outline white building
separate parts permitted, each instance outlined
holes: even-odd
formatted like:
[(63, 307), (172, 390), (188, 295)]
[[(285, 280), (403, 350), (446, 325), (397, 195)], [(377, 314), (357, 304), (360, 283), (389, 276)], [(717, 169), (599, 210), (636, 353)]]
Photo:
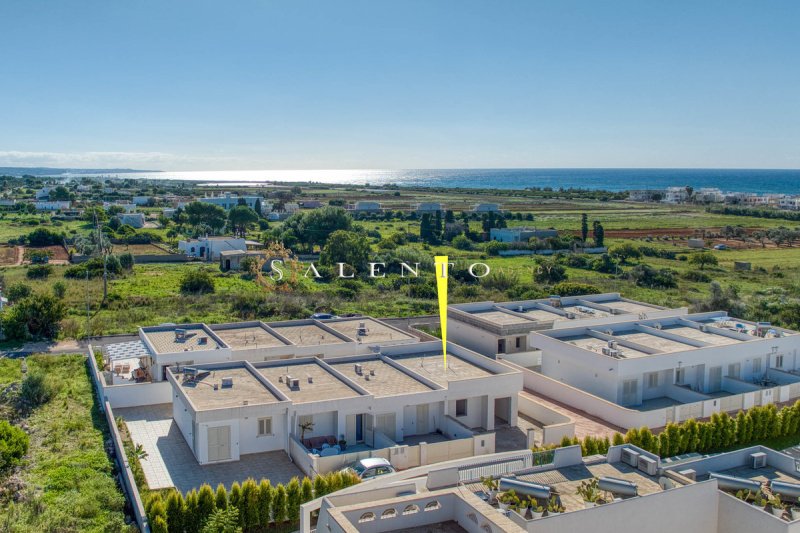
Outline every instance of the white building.
[(686, 187), (670, 187), (666, 189), (662, 202), (674, 204), (682, 203), (688, 200), (689, 196)]
[(479, 203), (474, 205), (472, 211), (478, 213), (485, 213), (492, 212), (497, 213), (501, 211), (501, 205), (494, 203)]
[[(439, 341), (383, 348), (376, 354), (346, 358), (311, 357), (269, 362), (218, 363), (170, 368), (166, 374), (173, 390), (173, 415), (187, 443), (200, 464), (237, 460), (243, 454), (282, 450), (290, 453), (300, 468), (310, 461), (318, 473), (340, 468), (350, 461), (354, 452), (395, 448), (424, 441), (431, 442), (464, 439), (471, 455), (475, 455), (476, 433), (494, 430), (496, 419), (515, 425), (517, 394), (522, 388), (521, 373), (501, 363), (492, 361), (454, 345), (448, 346), (448, 370), (444, 369)], [(489, 453), (493, 450), (493, 439), (489, 435), (483, 439)], [(396, 458), (399, 467), (409, 458)]]
[(718, 188), (701, 188), (694, 192), (694, 197), (697, 202), (706, 203), (720, 203), (725, 201), (726, 195)]
[(527, 243), (530, 239), (534, 237), (542, 239), (557, 237), (559, 233), (554, 229), (539, 229), (523, 227), (510, 227), (506, 228), (490, 228), (490, 240), (509, 243), (523, 242)]
[(283, 209), (285, 213), (289, 214), (293, 214), (299, 211), (300, 207), (299, 203), (295, 202), (286, 202), (288, 203), (284, 203), (284, 207)]
[(353, 210), (357, 212), (381, 212), (381, 203), (376, 201), (358, 201), (353, 205)]
[(70, 209), (71, 205), (71, 201), (36, 201), (34, 204), (36, 210), (43, 211), (53, 211)]
[(137, 206), (145, 206), (149, 204), (151, 200), (151, 196), (133, 196), (132, 201), (132, 203), (136, 205)]
[(435, 202), (421, 202), (416, 205), (416, 211), (421, 214), (426, 213), (434, 213), (444, 211), (444, 208), (441, 203)]
[(124, 213), (119, 216), (121, 223), (125, 225), (129, 225), (134, 228), (143, 228), (145, 224), (145, 217), (143, 213)]
[(708, 417), (717, 412), (734, 412), (757, 405), (790, 401), (800, 397), (800, 334), (764, 323), (752, 323), (728, 317), (724, 311), (620, 322), (604, 322), (529, 333), (528, 344), (540, 350), (539, 356), (508, 358), (526, 369), (526, 386), (624, 428), (637, 426), (662, 427), (666, 422)]
[(50, 193), (53, 189), (52, 187), (47, 187), (40, 189), (35, 192), (35, 198), (38, 200), (42, 200), (48, 198)]
[[(742, 488), (756, 492), (782, 494), (785, 507), (795, 503), (794, 492), (800, 489), (800, 481), (793, 457), (761, 446), (672, 463), (662, 462), (659, 457), (629, 444), (611, 447), (605, 456), (581, 457), (580, 447), (575, 446), (534, 453), (529, 450), (451, 461), (377, 477), (304, 504), (301, 508), (300, 532), (327, 531), (334, 533), (400, 531), (466, 531), (472, 533), (554, 533), (590, 531), (596, 533), (749, 533), (757, 532), (798, 533), (800, 523), (788, 510), (775, 514), (770, 507), (758, 506), (735, 497)], [(500, 484), (501, 493), (513, 488), (519, 498), (530, 496), (541, 511), (502, 509), (494, 496), (489, 495), (480, 480), (483, 475), (493, 476)], [(578, 492), (579, 484), (595, 480), (599, 485), (600, 501), (588, 505)], [(551, 499), (559, 509), (546, 510)], [(319, 513), (313, 522), (312, 513)]]
[(499, 354), (512, 354), (531, 351), (528, 334), (533, 331), (567, 328), (583, 325), (606, 324), (648, 317), (659, 318), (688, 313), (686, 308), (668, 309), (623, 298), (617, 293), (567, 297), (552, 296), (546, 299), (496, 303), (491, 301), (449, 305), (448, 310), (448, 334), (451, 341), (490, 357), (495, 357)]
[(229, 210), (236, 206), (240, 205), (240, 198), (249, 207), (255, 210), (256, 204), (262, 198), (259, 196), (243, 196), (233, 195), (227, 192), (222, 195), (218, 196), (200, 198), (198, 201), (201, 202), (219, 206), (226, 210)]
[(245, 238), (223, 237), (204, 237), (202, 238), (178, 241), (178, 249), (186, 255), (192, 257), (203, 259), (209, 261), (218, 261), (220, 252), (232, 250), (247, 251), (247, 246)]

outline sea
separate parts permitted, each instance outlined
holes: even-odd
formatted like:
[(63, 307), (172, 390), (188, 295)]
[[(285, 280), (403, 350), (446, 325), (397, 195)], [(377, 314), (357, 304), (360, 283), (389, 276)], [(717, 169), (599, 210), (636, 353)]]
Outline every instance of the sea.
[[(413, 187), (498, 189), (521, 189), (532, 188), (577, 189), (616, 191), (647, 189), (662, 189), (675, 186), (690, 186), (694, 188), (717, 188), (725, 192), (800, 194), (800, 169), (781, 170), (775, 169), (585, 169), (560, 169), (420, 169), (398, 170), (282, 170), (147, 172), (100, 174), (110, 177), (139, 179), (143, 178), (200, 181), (210, 186), (229, 187), (241, 184), (265, 184), (303, 182), (330, 184)], [(70, 174), (77, 177), (84, 174)]]

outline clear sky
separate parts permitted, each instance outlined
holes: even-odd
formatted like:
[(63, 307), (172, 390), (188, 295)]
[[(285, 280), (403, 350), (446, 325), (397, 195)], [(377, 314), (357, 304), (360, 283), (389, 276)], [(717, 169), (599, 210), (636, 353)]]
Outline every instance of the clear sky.
[(657, 167), (800, 168), (800, 4), (797, 0), (519, 1), (244, 1), (1, 0), (0, 11), (0, 166), (134, 167), (170, 170), (223, 169), (546, 167)]

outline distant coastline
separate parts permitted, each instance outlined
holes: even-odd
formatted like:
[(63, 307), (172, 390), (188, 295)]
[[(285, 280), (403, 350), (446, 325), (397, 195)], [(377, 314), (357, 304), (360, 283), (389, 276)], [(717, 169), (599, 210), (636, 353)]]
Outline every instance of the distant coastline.
[(73, 175), (95, 175), (118, 174), (159, 173), (162, 171), (156, 170), (144, 170), (124, 168), (101, 169), (68, 168), (46, 167), (0, 167), (0, 176), (8, 176), (21, 177), (25, 175), (29, 175), (39, 177), (67, 177)]
[[(716, 188), (722, 191), (764, 194), (800, 194), (800, 169), (608, 169), (420, 169), (398, 170), (272, 170), (250, 171), (189, 171), (183, 172), (116, 169), (49, 169), (51, 173), (43, 172), (35, 175), (43, 176), (66, 177), (99, 176), (115, 178), (179, 180), (221, 185), (271, 183), (315, 183), (335, 185), (421, 187), (440, 189), (492, 189), (519, 190), (533, 188), (600, 190), (614, 192), (637, 190), (663, 190), (670, 187), (687, 186), (695, 188)], [(31, 169), (17, 169), (12, 175), (32, 174)], [(9, 169), (0, 168), (0, 174)]]

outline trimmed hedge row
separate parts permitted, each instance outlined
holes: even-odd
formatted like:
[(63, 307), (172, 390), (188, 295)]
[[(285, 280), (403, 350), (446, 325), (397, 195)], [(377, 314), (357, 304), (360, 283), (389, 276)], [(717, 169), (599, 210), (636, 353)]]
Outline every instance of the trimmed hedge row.
[(159, 493), (154, 493), (146, 502), (145, 506), (152, 533), (195, 533), (218, 528), (208, 523), (216, 520), (223, 510), (227, 516), (235, 516), (236, 524), (243, 532), (265, 531), (282, 528), (287, 524), (296, 523), (300, 517), (300, 507), (303, 503), (358, 483), (359, 479), (355, 474), (334, 472), (317, 476), (313, 481), (306, 476), (301, 480), (293, 477), (286, 485), (280, 484), (273, 487), (268, 479), (262, 479), (258, 485), (251, 477), (241, 484), (234, 482), (229, 492), (221, 483), (214, 492), (208, 484), (203, 484), (199, 490), (192, 490), (184, 496), (177, 490), (170, 491), (165, 498)]
[(692, 452), (705, 453), (720, 452), (737, 445), (744, 446), (776, 437), (796, 435), (800, 434), (800, 399), (792, 406), (785, 406), (779, 410), (774, 404), (753, 407), (746, 411), (740, 411), (734, 418), (725, 413), (714, 413), (708, 421), (698, 421), (691, 419), (681, 423), (668, 423), (662, 432), (655, 434), (647, 427), (629, 429), (625, 435), (617, 433), (611, 438), (598, 438), (588, 435), (582, 440), (565, 436), (561, 442), (561, 447), (581, 444), (583, 455), (605, 454), (610, 446), (629, 443), (662, 457), (669, 457)]

